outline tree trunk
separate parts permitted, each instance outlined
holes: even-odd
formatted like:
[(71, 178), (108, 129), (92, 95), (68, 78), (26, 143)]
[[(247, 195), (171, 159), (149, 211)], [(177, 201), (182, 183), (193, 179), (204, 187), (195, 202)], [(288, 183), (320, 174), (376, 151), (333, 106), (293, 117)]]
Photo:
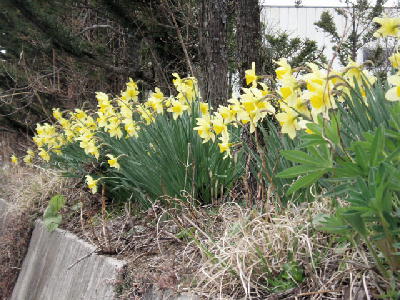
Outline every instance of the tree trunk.
[(237, 30), (236, 34), (237, 40), (237, 64), (242, 87), (245, 83), (244, 79), (245, 70), (250, 69), (252, 62), (256, 62), (256, 71), (260, 64), (261, 29), (260, 22), (260, 8), (258, 0), (236, 0), (236, 24)]
[[(246, 86), (245, 77), (245, 70), (250, 69), (253, 61), (256, 65), (256, 71), (260, 65), (261, 28), (260, 25), (260, 8), (257, 0), (235, 0), (236, 18), (236, 37), (237, 49), (236, 59), (240, 82), (240, 86)], [(249, 153), (247, 162), (246, 171), (244, 175), (244, 184), (246, 188), (247, 200), (247, 204), (249, 207), (253, 206), (255, 201), (251, 199), (257, 198), (257, 202), (261, 202), (264, 200), (262, 196), (265, 189), (264, 181), (262, 179), (261, 170), (257, 177), (250, 171), (250, 164), (253, 164), (257, 162), (253, 162)], [(243, 131), (241, 136), (243, 143), (247, 144), (251, 151), (258, 152), (254, 139), (257, 139), (257, 136), (253, 137), (250, 133), (248, 127)]]
[(228, 62), (227, 39), (227, 0), (214, 1), (212, 0), (202, 0), (201, 7), (200, 49), (204, 64), (202, 68), (202, 77), (201, 87), (202, 97), (214, 107), (216, 107), (220, 104), (224, 104), (228, 98)]

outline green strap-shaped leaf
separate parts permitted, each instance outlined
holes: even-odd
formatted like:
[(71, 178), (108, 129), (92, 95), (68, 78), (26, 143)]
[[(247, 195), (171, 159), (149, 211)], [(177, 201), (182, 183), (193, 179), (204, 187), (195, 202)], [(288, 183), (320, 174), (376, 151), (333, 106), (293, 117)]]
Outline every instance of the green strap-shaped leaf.
[(299, 165), (287, 169), (277, 174), (277, 177), (280, 178), (290, 178), (295, 177), (300, 175), (305, 174), (312, 172), (325, 170), (325, 168), (318, 167), (316, 166), (303, 165)]
[(284, 157), (289, 160), (295, 162), (303, 164), (307, 164), (312, 165), (319, 166), (322, 164), (321, 163), (320, 159), (314, 158), (310, 156), (304, 152), (297, 150), (287, 150), (281, 152)]
[(323, 170), (311, 173), (302, 177), (292, 184), (292, 185), (288, 190), (287, 192), (289, 195), (304, 187), (309, 186), (314, 183), (321, 177), (325, 174), (327, 170), (325, 169), (323, 169)]
[(376, 131), (375, 136), (370, 149), (370, 166), (376, 166), (378, 163), (379, 155), (382, 154), (384, 147), (384, 130), (383, 126), (380, 126)]

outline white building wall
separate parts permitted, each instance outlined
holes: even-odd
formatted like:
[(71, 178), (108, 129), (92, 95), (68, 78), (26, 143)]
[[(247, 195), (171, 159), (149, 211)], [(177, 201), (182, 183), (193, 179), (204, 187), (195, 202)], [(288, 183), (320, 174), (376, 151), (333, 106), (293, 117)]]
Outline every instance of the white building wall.
[[(329, 11), (333, 17), (339, 34), (344, 33), (346, 28), (349, 28), (350, 24), (346, 24), (346, 20), (343, 16), (339, 16), (332, 7), (301, 7), (297, 8), (292, 6), (273, 6), (261, 5), (261, 21), (265, 26), (266, 32), (279, 32), (284, 31), (293, 37), (307, 38), (314, 40), (318, 43), (319, 48), (324, 48), (324, 53), (329, 61), (333, 55), (332, 46), (333, 46), (328, 35), (314, 25), (314, 23), (320, 20), (321, 14), (325, 11)], [(360, 50), (357, 60), (361, 62), (362, 60), (362, 51)], [(335, 65), (336, 66), (340, 65), (339, 64), (338, 60)]]

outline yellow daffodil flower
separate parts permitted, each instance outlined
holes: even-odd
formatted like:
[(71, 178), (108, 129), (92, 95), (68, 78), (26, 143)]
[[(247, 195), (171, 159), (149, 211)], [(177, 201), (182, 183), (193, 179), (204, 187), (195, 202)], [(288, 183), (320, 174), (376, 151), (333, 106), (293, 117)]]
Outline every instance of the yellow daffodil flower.
[(213, 142), (215, 140), (215, 136), (213, 132), (211, 130), (212, 126), (211, 122), (210, 117), (209, 115), (204, 115), (200, 118), (197, 118), (197, 125), (199, 126), (194, 127), (194, 130), (196, 130), (201, 138), (203, 139), (203, 143), (209, 142), (210, 138)]
[(251, 85), (254, 87), (258, 86), (257, 85), (257, 78), (258, 78), (255, 72), (255, 62), (252, 62), (252, 68), (250, 69), (245, 71), (246, 86), (247, 85), (253, 84)]
[(56, 120), (60, 121), (58, 120), (62, 119), (62, 114), (58, 108), (57, 109), (53, 109), (53, 116)]
[(155, 112), (158, 114), (162, 114), (163, 112), (163, 103), (164, 95), (158, 87), (156, 87), (155, 90), (156, 91), (152, 93), (146, 103), (146, 105), (152, 108), (154, 112)]
[(393, 75), (388, 77), (388, 82), (394, 86), (387, 91), (385, 96), (387, 100), (392, 101), (400, 101), (400, 75)]
[(89, 189), (91, 190), (92, 194), (93, 194), (97, 193), (98, 187), (97, 187), (99, 179), (94, 180), (92, 176), (88, 175), (84, 176), (86, 177), (86, 182)]
[(29, 148), (27, 151), (27, 154), (24, 156), (23, 161), (28, 165), (32, 164), (32, 159), (34, 158), (35, 154), (33, 150)]
[(138, 132), (139, 128), (136, 123), (132, 118), (128, 119), (124, 119), (122, 122), (126, 125), (124, 125), (124, 128), (127, 133), (128, 137), (138, 137)]
[(393, 37), (400, 37), (400, 18), (390, 18), (386, 17), (382, 18), (376, 17), (372, 21), (381, 25), (381, 27), (372, 35), (375, 37), (388, 37), (392, 36)]
[(236, 113), (235, 111), (231, 109), (231, 106), (224, 106), (220, 105), (218, 109), (218, 113), (222, 116), (223, 119), (225, 124), (228, 124), (234, 121), (235, 121), (235, 117)]
[(280, 60), (276, 62), (279, 66), (275, 71), (278, 79), (280, 80), (284, 78), (285, 76), (290, 75), (291, 75), (292, 71), (292, 69), (290, 65), (288, 63), (286, 58), (281, 58)]
[(225, 153), (224, 159), (228, 158), (226, 157), (232, 157), (230, 148), (234, 144), (229, 142), (229, 136), (227, 132), (226, 132), (222, 134), (222, 136), (218, 139), (222, 142), (218, 144), (220, 151), (220, 153)]
[(298, 123), (298, 115), (294, 110), (289, 107), (286, 107), (284, 112), (278, 113), (275, 116), (281, 126), (282, 133), (287, 133), (292, 140), (296, 135), (296, 131), (300, 129), (300, 127)]
[(393, 68), (400, 69), (400, 53), (398, 52), (394, 53), (391, 57), (390, 55), (389, 60)]
[(110, 159), (108, 160), (107, 161), (111, 168), (112, 167), (118, 169), (120, 169), (120, 166), (118, 162), (117, 158), (116, 158), (112, 155), (110, 154), (105, 155)]
[(172, 112), (173, 116), (174, 121), (175, 120), (180, 116), (182, 115), (184, 111), (185, 111), (190, 107), (177, 100), (172, 100), (171, 102), (171, 106), (172, 107), (168, 108), (168, 112)]
[(11, 158), (11, 162), (16, 165), (18, 165), (18, 158), (14, 155), (12, 155)]
[(49, 160), (50, 162), (50, 156), (48, 152), (44, 149), (42, 148), (37, 149), (39, 150), (38, 154), (43, 160), (48, 162)]
[(199, 107), (200, 105), (200, 111), (202, 115), (207, 115), (209, 112), (209, 104), (205, 102), (200, 102)]
[(211, 121), (213, 130), (217, 135), (219, 135), (224, 132), (227, 132), (227, 127), (222, 116), (218, 113), (215, 113)]

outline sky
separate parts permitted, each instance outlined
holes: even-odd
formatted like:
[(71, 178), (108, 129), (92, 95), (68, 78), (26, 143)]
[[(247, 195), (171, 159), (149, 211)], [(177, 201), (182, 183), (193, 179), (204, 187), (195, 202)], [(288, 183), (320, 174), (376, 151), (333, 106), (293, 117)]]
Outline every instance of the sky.
[[(303, 6), (343, 6), (344, 1), (338, 0), (303, 0)], [(290, 5), (294, 5), (295, 0), (261, 0), (261, 3), (265, 5), (285, 5), (283, 6)], [(390, 0), (387, 2), (387, 6), (393, 6), (398, 1), (394, 0)], [(376, 1), (371, 1), (372, 3)]]

